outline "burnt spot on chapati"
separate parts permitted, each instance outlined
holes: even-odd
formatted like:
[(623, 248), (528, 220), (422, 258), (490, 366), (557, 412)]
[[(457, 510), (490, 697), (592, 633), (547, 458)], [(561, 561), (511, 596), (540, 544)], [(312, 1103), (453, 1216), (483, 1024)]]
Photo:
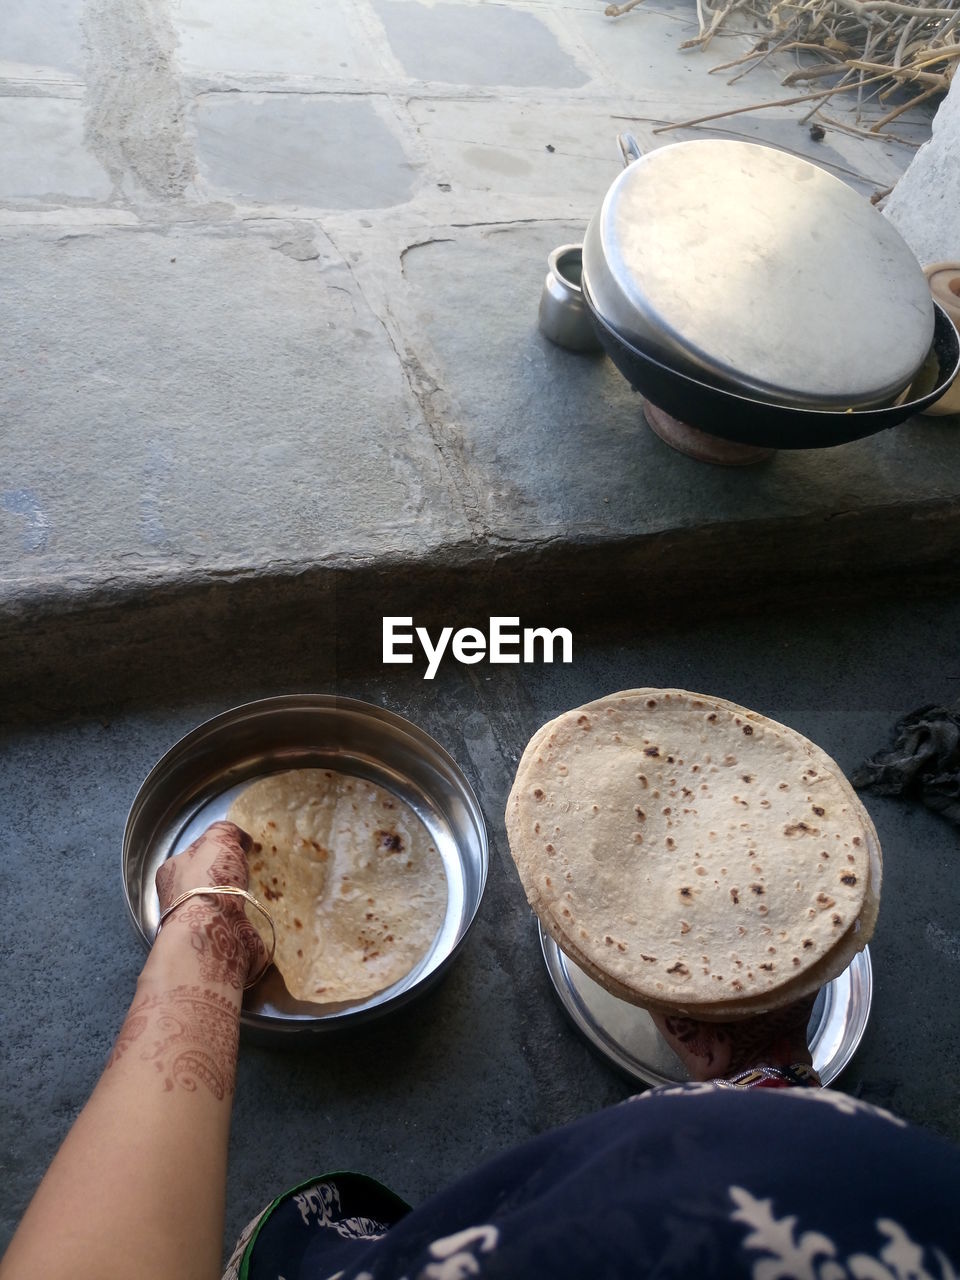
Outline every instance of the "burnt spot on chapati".
[(787, 824), (783, 829), (783, 833), (786, 837), (791, 838), (806, 835), (819, 835), (820, 833), (818, 828), (813, 827), (801, 820), (794, 823)]
[(584, 731), (590, 731), (592, 727), (591, 722), (588, 716), (584, 714), (579, 717), (577, 721), (578, 726)]
[(533, 789), (532, 796), (538, 802), (542, 802), (545, 798), (545, 793), (542, 788), (537, 787)]
[(651, 758), (659, 758), (660, 754), (659, 746), (655, 746), (644, 747), (644, 755)]
[(690, 970), (682, 961), (677, 961), (674, 965), (665, 969), (666, 973), (680, 977), (690, 977)]
[(857, 884), (857, 876), (849, 872), (840, 876), (840, 880), (843, 884), (851, 887)]
[(268, 901), (276, 901), (283, 897), (283, 888), (286, 886), (281, 887), (277, 877), (272, 877), (269, 884), (263, 877), (259, 881), (260, 888), (263, 895)]
[(754, 733), (754, 729), (750, 724), (746, 724), (742, 726), (742, 732), (747, 736), (752, 736)]
[(401, 836), (395, 831), (378, 830), (374, 833), (378, 849), (386, 854), (390, 854), (403, 852), (404, 847)]

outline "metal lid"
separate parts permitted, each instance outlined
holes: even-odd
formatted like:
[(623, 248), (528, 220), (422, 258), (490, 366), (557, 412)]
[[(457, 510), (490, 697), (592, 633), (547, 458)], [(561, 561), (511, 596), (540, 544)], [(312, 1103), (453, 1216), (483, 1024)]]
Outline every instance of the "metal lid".
[(756, 394), (808, 404), (845, 402), (853, 408), (894, 397), (909, 381), (929, 351), (935, 322), (930, 292), (918, 262), (893, 225), (849, 186), (812, 163), (760, 144), (712, 139), (674, 144), (646, 154), (627, 167), (611, 185), (599, 214), (602, 250), (623, 306), (610, 320), (629, 341), (658, 345), (667, 359), (678, 358), (710, 380), (729, 380)]

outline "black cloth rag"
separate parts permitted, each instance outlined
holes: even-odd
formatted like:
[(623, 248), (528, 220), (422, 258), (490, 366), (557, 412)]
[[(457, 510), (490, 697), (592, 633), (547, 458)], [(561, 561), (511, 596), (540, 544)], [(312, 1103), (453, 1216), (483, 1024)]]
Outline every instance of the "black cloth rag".
[(960, 825), (960, 707), (949, 709), (931, 704), (905, 715), (894, 726), (892, 748), (878, 753), (859, 767), (850, 779), (857, 789), (870, 789), (879, 794), (920, 800), (955, 824)]

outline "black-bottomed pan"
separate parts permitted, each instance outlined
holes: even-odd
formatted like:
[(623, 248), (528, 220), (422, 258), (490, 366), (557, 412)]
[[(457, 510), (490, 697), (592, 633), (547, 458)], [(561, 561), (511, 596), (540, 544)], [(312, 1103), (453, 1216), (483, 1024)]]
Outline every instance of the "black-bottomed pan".
[(960, 336), (944, 310), (936, 303), (933, 342), (928, 360), (900, 403), (880, 408), (844, 411), (801, 408), (754, 398), (702, 382), (663, 363), (623, 339), (598, 313), (584, 281), (583, 294), (604, 350), (629, 383), (655, 405), (682, 422), (714, 436), (739, 443), (777, 449), (823, 448), (858, 440), (903, 422), (935, 402), (948, 388), (960, 371)]

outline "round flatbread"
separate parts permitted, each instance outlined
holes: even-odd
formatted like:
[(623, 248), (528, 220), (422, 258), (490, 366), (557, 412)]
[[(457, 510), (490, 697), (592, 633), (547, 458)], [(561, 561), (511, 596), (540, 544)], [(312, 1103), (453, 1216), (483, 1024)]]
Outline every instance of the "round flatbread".
[[(227, 817), (251, 835), (254, 844), (248, 857), (251, 890), (272, 914), (277, 936), (275, 963), (294, 999), (319, 1003), (363, 1000), (404, 977), (425, 955), (445, 919), (448, 888), (442, 859), (426, 827), (405, 802), (365, 779), (325, 769), (300, 769), (270, 775), (253, 783), (231, 804)], [(247, 913), (269, 946), (269, 930), (254, 909)]]
[(618, 693), (566, 713), (537, 732), (521, 758), (506, 814), (510, 847), (529, 901), (547, 929), (570, 958), (612, 993), (648, 1008), (687, 1011), (697, 1016), (720, 1018), (757, 1013), (811, 992), (842, 970), (866, 943), (876, 922), (881, 872), (879, 848), (870, 819), (834, 761), (801, 734), (733, 703), (680, 690), (639, 689)]

